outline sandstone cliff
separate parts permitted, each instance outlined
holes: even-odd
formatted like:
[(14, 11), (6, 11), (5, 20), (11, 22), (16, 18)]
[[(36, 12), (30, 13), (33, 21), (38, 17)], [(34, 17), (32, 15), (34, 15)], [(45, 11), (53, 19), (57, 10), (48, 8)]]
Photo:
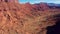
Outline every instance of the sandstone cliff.
[[(45, 4), (39, 5), (39, 8), (38, 5), (32, 5), (28, 3), (26, 4), (13, 3), (9, 2), (10, 3), (2, 2), (0, 4), (0, 34), (46, 34), (47, 30), (45, 29), (49, 26), (54, 26), (52, 25), (56, 24), (56, 21), (60, 20), (60, 9), (56, 8), (58, 9), (51, 9), (46, 5)], [(42, 7), (42, 8), (41, 9), (41, 7)], [(46, 7), (46, 8), (45, 9), (45, 7)]]

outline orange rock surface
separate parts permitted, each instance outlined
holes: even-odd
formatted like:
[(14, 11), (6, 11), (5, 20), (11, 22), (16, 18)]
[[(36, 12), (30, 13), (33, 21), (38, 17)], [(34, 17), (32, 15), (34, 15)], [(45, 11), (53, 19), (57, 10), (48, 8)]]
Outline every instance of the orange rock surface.
[[(56, 18), (60, 18), (60, 17), (56, 17), (59, 15), (60, 15), (60, 10), (59, 12), (60, 9), (56, 8), (57, 9), (50, 9), (47, 7), (45, 6), (47, 5), (44, 6), (44, 4), (38, 6), (40, 7), (43, 7), (39, 9), (37, 5), (32, 5), (28, 3), (26, 4), (22, 4), (9, 2), (1, 2), (0, 5), (0, 34), (46, 34), (47, 30), (46, 29), (47, 26), (51, 26), (55, 24), (56, 20), (59, 20)], [(45, 10), (45, 7), (47, 8)], [(43, 5), (43, 6), (42, 6), (42, 5)]]

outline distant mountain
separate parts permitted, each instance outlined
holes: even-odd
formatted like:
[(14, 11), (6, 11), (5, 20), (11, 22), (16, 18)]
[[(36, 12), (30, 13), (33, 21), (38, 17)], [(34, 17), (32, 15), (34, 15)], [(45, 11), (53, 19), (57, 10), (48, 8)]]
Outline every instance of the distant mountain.
[(48, 3), (46, 3), (50, 6), (60, 6), (60, 4)]
[(36, 5), (45, 4), (49, 5), (50, 6), (60, 6), (60, 4), (50, 3), (41, 2), (39, 3), (35, 3)]
[(60, 8), (60, 4), (48, 3), (47, 3), (49, 7), (51, 7), (52, 9), (52, 7), (56, 8)]
[(53, 8), (53, 7), (56, 8), (60, 8), (60, 4), (51, 3), (47, 3), (41, 2), (42, 3), (37, 3), (33, 5), (39, 5), (37, 6), (41, 5), (39, 6), (43, 5), (41, 6), (45, 5), (46, 7)]

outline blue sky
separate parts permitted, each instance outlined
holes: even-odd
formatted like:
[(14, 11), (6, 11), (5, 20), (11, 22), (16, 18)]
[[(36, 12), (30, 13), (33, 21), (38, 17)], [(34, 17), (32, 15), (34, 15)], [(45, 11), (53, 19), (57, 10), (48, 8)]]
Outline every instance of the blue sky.
[(36, 3), (45, 2), (49, 3), (53, 3), (60, 4), (60, 0), (19, 0), (20, 3), (25, 3), (29, 2), (33, 4)]

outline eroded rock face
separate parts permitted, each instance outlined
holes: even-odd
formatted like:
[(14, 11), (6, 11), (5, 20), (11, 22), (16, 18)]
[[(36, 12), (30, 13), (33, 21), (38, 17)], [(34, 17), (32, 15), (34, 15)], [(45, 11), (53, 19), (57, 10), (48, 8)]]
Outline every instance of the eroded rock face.
[(0, 0), (0, 2), (9, 2), (18, 3), (18, 0)]
[[(47, 10), (48, 9), (44, 10), (46, 11), (34, 10), (35, 8), (33, 8), (33, 6), (29, 4), (25, 5), (27, 4), (22, 5), (24, 4), (14, 3), (10, 4), (12, 3), (8, 3), (2, 2), (4, 3), (0, 3), (0, 34), (46, 34), (47, 30), (45, 29), (49, 26), (53, 26), (58, 19), (60, 19), (60, 15), (59, 17), (60, 13), (59, 9), (49, 9)], [(29, 7), (29, 5), (30, 5), (30, 6)], [(32, 8), (29, 8), (30, 7)], [(38, 8), (36, 8), (36, 9), (37, 9)], [(42, 8), (41, 7), (41, 9), (42, 9)]]

